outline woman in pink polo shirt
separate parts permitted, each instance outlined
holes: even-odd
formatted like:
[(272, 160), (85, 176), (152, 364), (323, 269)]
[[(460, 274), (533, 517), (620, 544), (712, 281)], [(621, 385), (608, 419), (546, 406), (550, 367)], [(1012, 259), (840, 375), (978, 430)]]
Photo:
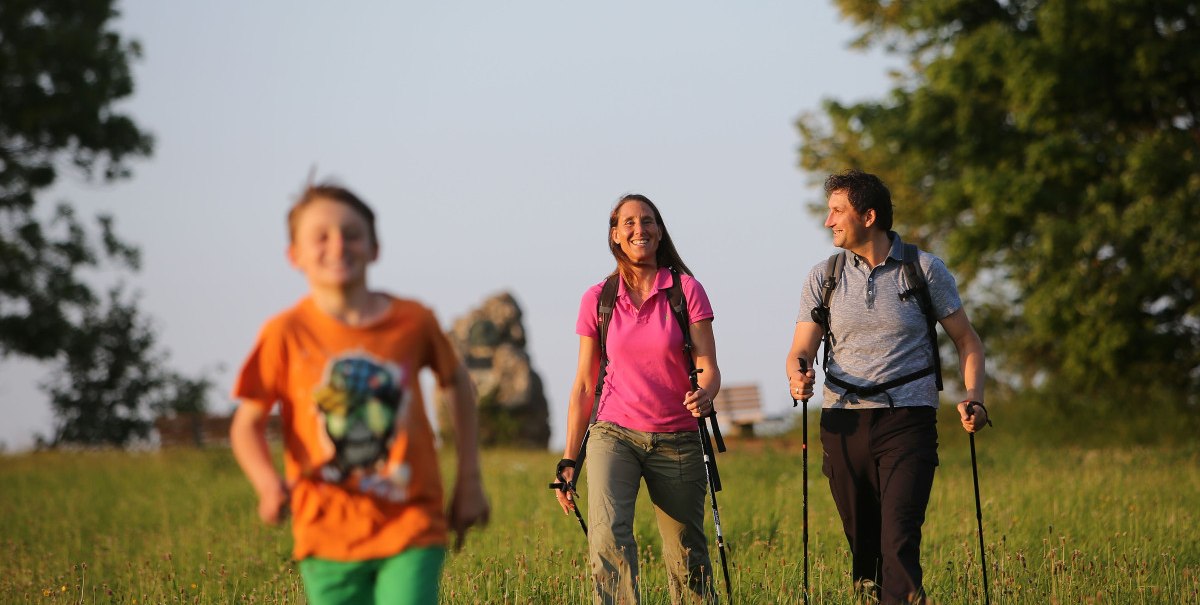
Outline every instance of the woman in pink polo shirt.
[[(594, 413), (586, 454), (589, 522), (589, 553), (598, 602), (638, 603), (638, 548), (633, 533), (633, 514), (641, 480), (645, 479), (657, 516), (673, 602), (713, 602), (712, 571), (704, 528), (706, 477), (696, 419), (709, 414), (720, 384), (712, 325), (713, 312), (705, 291), (680, 258), (657, 208), (647, 197), (631, 193), (618, 201), (609, 218), (609, 248), (616, 261), (617, 295), (606, 337), (607, 365), (597, 409), (593, 410), (601, 356), (597, 306), (604, 281), (588, 289), (583, 295), (575, 331), (581, 336), (577, 372), (570, 395), (565, 452), (558, 471), (566, 480), (572, 480), (577, 449)], [(691, 390), (680, 325), (671, 312), (667, 294), (673, 283), (672, 269), (679, 273), (689, 326), (700, 389)], [(567, 514), (574, 505), (569, 494), (558, 491), (559, 503)]]

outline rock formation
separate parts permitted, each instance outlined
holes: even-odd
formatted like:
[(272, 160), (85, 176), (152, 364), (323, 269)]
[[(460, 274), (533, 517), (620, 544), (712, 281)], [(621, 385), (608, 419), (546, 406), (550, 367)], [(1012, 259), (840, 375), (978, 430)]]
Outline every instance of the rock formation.
[[(511, 294), (504, 292), (485, 300), (481, 306), (455, 322), (448, 335), (462, 358), (476, 386), (479, 399), (480, 437), (482, 445), (507, 445), (545, 449), (549, 440), (548, 404), (541, 379), (531, 366), (522, 319), (522, 311)], [(444, 435), (449, 435), (453, 425), (447, 415), (446, 406), (442, 403), (439, 407), (439, 424)]]

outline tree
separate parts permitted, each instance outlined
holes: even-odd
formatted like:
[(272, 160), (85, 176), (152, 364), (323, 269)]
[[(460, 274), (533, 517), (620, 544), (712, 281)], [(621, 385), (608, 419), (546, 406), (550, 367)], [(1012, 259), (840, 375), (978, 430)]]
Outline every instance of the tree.
[(0, 311), (0, 352), (46, 359), (56, 356), (72, 333), (84, 306), (97, 300), (89, 286), (79, 279), (79, 270), (108, 260), (136, 270), (139, 261), (136, 249), (121, 242), (113, 233), (111, 218), (100, 217), (102, 257), (69, 206), (60, 206), (53, 219), (45, 223), (35, 212), (35, 194), (53, 185), (62, 166), (69, 162), (89, 177), (99, 173), (106, 181), (128, 176), (127, 159), (150, 154), (153, 142), (128, 117), (113, 110), (113, 103), (132, 94), (133, 84), (128, 62), (140, 54), (139, 46), (109, 29), (108, 22), (116, 14), (111, 1), (83, 2), (64, 0), (7, 0), (0, 4), (0, 185)]
[(96, 217), (97, 238), (66, 204), (60, 205), (48, 219), (38, 215), (36, 197), (55, 183), (63, 168), (72, 168), (85, 178), (112, 181), (130, 176), (128, 160), (151, 154), (152, 138), (114, 106), (134, 91), (129, 63), (140, 55), (140, 47), (111, 29), (110, 22), (117, 14), (112, 0), (6, 0), (0, 3), (0, 308), (0, 356), (19, 355), (58, 363), (58, 373), (46, 384), (60, 420), (54, 442), (68, 441), (124, 443), (148, 430), (143, 414), (158, 397), (196, 397), (177, 387), (208, 385), (207, 379), (190, 380), (161, 368), (165, 355), (153, 350), (153, 333), (132, 302), (121, 299), (119, 288), (101, 301), (81, 273), (102, 267), (136, 271), (140, 261), (138, 249), (117, 238), (111, 216)]
[(72, 331), (60, 355), (60, 370), (42, 385), (50, 396), (57, 420), (52, 444), (124, 444), (148, 437), (151, 426), (149, 415), (170, 416), (179, 413), (204, 413), (213, 383), (207, 376), (189, 378), (166, 368), (166, 355), (155, 347), (155, 334), (149, 321), (141, 314), (134, 299), (124, 295), (120, 286), (110, 289), (106, 304), (94, 303), (88, 306), (77, 329)]
[(896, 229), (945, 256), (969, 294), (970, 311), (1005, 382), (1064, 410), (1179, 407), (1194, 415), (1200, 405), (1200, 76), (1200, 10), (1196, 1), (1115, 2), (934, 0), (923, 2), (840, 0), (841, 11), (865, 32), (856, 44), (881, 46), (909, 60), (886, 99), (853, 104), (826, 101), (823, 116), (807, 115), (800, 120), (802, 168), (821, 174), (855, 166), (879, 174), (889, 185), (897, 202)]
[(70, 331), (61, 353), (61, 369), (42, 386), (50, 395), (56, 418), (54, 443), (101, 444), (109, 443), (122, 444), (147, 436), (150, 426), (145, 416), (149, 398), (162, 391), (166, 381), (159, 355), (154, 351), (154, 333), (131, 301), (122, 300), (121, 290), (116, 288), (109, 292), (107, 305), (89, 304), (77, 329)]

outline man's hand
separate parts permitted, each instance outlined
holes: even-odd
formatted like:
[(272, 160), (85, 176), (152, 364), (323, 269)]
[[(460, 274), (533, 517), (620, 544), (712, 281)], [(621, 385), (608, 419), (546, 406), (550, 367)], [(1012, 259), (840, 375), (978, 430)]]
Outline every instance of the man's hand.
[(798, 370), (790, 373), (789, 378), (790, 395), (793, 400), (806, 400), (811, 398), (814, 393), (814, 387), (816, 376), (814, 370), (810, 367), (806, 371), (802, 372)]
[(982, 429), (985, 425), (990, 423), (986, 409), (980, 402), (970, 401), (962, 401), (958, 405), (962, 426), (969, 433), (974, 433)]

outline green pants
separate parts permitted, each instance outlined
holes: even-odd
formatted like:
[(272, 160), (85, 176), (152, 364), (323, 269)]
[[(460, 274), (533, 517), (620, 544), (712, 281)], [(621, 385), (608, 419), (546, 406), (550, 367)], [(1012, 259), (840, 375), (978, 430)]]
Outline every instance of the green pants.
[(388, 604), (423, 605), (437, 604), (442, 566), (446, 555), (445, 548), (439, 547), (410, 548), (392, 557), (351, 562), (334, 561), (312, 557), (300, 561), (299, 566), (310, 605)]
[(712, 570), (704, 531), (705, 499), (707, 484), (699, 435), (694, 431), (674, 433), (652, 433), (630, 430), (608, 422), (598, 422), (591, 429), (587, 446), (587, 471), (590, 563), (595, 582), (597, 603), (638, 603), (638, 550), (633, 531), (634, 508), (641, 481), (645, 480), (656, 513), (668, 575), (672, 602), (711, 602), (714, 597), (712, 590)]

